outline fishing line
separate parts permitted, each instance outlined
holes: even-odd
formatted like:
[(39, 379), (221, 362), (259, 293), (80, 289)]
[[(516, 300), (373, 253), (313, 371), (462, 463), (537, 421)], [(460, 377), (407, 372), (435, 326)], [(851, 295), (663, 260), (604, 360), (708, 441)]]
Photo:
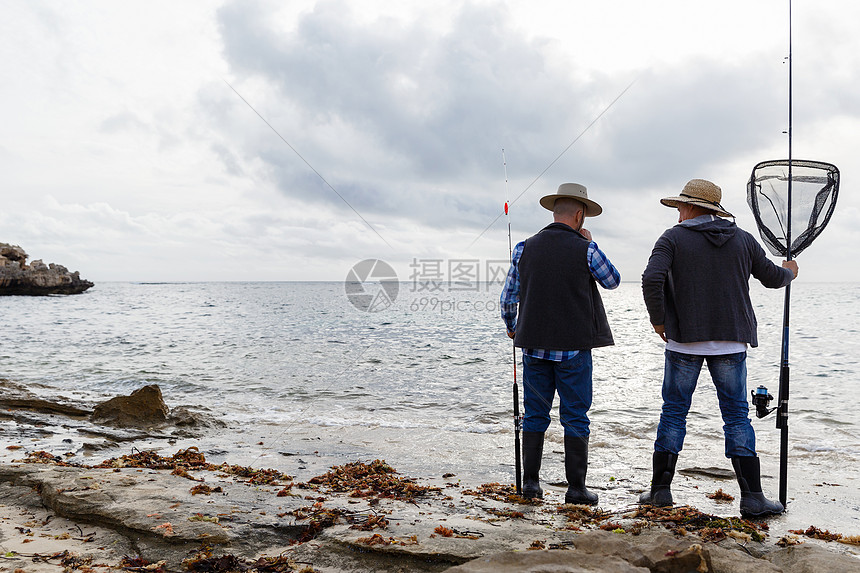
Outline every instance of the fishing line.
[(222, 78), (224, 82), (280, 139), (328, 186), (384, 243), (393, 249), (391, 245), (332, 185), (324, 178), (322, 174), (318, 171), (300, 154), (298, 150), (294, 147), (251, 105), (226, 79)]
[[(634, 84), (638, 80), (634, 79), (626, 88), (601, 111), (565, 149), (519, 194), (510, 204), (514, 203), (520, 198), (571, 148), (603, 115), (609, 111), (613, 106)], [(469, 245), (466, 250), (470, 249), (496, 222), (503, 214), (499, 214), (493, 220)]]
[[(389, 247), (393, 248), (389, 242), (331, 185), (320, 172), (313, 167), (301, 154), (298, 150), (287, 141), (268, 120), (253, 107), (248, 100), (239, 93), (226, 79), (222, 78), (225, 84), (260, 118), (334, 193)], [(317, 391), (317, 394), (326, 391), (338, 381), (343, 374), (353, 366), (356, 361), (362, 357), (373, 344), (369, 344), (360, 352), (351, 365), (346, 367), (333, 378), (329, 385), (322, 389)], [(274, 439), (274, 446), (280, 444), (284, 436), (297, 422), (293, 421), (286, 426)], [(259, 461), (262, 456), (273, 449), (267, 446), (254, 460), (251, 465)], [(297, 420), (314, 405), (313, 401), (295, 416)]]

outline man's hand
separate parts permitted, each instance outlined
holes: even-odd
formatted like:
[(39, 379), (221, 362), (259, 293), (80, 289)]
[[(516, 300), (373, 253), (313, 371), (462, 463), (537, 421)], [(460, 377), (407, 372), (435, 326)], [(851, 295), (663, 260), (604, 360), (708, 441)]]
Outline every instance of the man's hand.
[(511, 331), (507, 331), (507, 334), (509, 338), (514, 339), (515, 335), (515, 333)]
[(782, 262), (782, 267), (790, 269), (793, 273), (794, 278), (797, 278), (798, 274), (798, 266), (795, 260), (787, 260)]
[(665, 334), (665, 330), (664, 325), (652, 325), (654, 329), (654, 330), (661, 338), (664, 342), (668, 342), (668, 340)]
[(588, 241), (592, 241), (593, 240), (590, 231), (583, 227), (579, 231)]

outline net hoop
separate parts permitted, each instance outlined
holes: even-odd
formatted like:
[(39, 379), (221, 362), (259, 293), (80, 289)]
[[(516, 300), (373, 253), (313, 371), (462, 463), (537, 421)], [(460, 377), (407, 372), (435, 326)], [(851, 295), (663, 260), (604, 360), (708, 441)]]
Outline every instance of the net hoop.
[[(796, 256), (812, 243), (825, 227), (835, 209), (841, 175), (835, 165), (821, 161), (780, 159), (760, 162), (753, 169), (747, 187), (747, 198), (762, 239), (772, 254), (781, 257)], [(788, 178), (789, 163), (792, 169), (791, 187), (801, 184), (806, 189), (815, 189), (813, 198), (806, 197), (806, 204), (794, 205), (791, 213), (779, 210), (785, 206), (779, 203), (782, 198), (773, 184), (776, 180), (784, 185)], [(786, 245), (785, 230), (786, 223), (790, 223), (790, 227), (803, 232), (791, 232), (791, 245)], [(795, 200), (801, 190), (791, 191)], [(763, 213), (767, 213), (769, 221), (765, 220)], [(765, 188), (770, 184), (770, 190)]]

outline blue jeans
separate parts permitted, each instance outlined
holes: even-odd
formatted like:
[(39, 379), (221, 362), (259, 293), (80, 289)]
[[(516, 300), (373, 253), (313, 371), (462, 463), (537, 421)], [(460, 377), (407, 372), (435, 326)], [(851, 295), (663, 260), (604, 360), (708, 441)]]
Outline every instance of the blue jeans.
[(592, 402), (592, 359), (590, 351), (581, 351), (572, 359), (561, 362), (546, 360), (523, 355), (524, 411), (523, 431), (544, 433), (550, 424), (550, 412), (556, 391), (560, 398), (559, 413), (565, 436), (584, 437), (589, 435), (589, 419), (587, 414)]
[(750, 421), (746, 385), (746, 352), (734, 354), (707, 356), (685, 354), (666, 350), (664, 377), (662, 391), (663, 405), (655, 443), (655, 451), (676, 454), (681, 451), (686, 433), (686, 419), (703, 361), (707, 361), (708, 368), (716, 388), (724, 426), (726, 457), (755, 456), (755, 434)]

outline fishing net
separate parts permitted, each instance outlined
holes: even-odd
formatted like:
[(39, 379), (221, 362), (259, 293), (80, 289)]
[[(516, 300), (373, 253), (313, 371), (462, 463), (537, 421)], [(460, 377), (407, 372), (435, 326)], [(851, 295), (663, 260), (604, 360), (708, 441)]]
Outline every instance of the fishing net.
[(772, 254), (782, 257), (795, 256), (808, 247), (826, 226), (835, 208), (840, 178), (839, 170), (833, 164), (804, 160), (791, 160), (791, 185), (789, 190), (789, 160), (772, 160), (759, 163), (754, 167), (747, 188), (747, 198), (763, 240)]

